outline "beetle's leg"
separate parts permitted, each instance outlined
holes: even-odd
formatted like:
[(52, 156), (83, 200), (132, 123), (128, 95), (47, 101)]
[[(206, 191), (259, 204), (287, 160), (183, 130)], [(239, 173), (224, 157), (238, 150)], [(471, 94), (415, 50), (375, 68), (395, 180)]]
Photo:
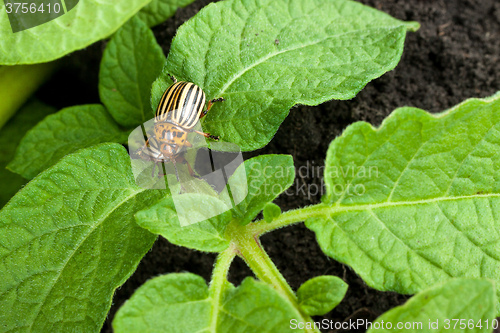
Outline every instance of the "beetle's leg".
[(194, 130), (194, 132), (195, 132), (206, 137), (207, 138), (213, 139), (213, 140), (217, 141), (219, 140), (219, 136), (215, 136), (208, 133), (205, 133), (200, 131)]
[(189, 162), (186, 161), (186, 162), (188, 169), (189, 172), (191, 177), (196, 178), (201, 178), (197, 175), (196, 175), (195, 171), (194, 171)]
[(214, 103), (219, 102), (223, 102), (226, 100), (222, 97), (214, 99), (213, 99), (208, 102), (207, 109), (207, 113), (210, 110)]
[(174, 168), (176, 176), (178, 182), (180, 183), (180, 179), (177, 168), (175, 159), (172, 159), (172, 161)]
[(179, 194), (181, 194), (183, 191), (186, 192), (186, 190), (183, 186), (180, 180), (178, 172), (176, 165), (176, 163), (175, 159), (172, 159), (172, 160), (174, 167), (174, 168), (178, 183), (180, 184)]
[[(163, 173), (164, 166), (164, 162), (166, 161), (162, 160), (164, 161), (160, 161), (158, 167), (158, 173), (157, 177), (160, 178), (164, 177), (165, 175), (166, 177), (166, 173)], [(155, 166), (156, 164), (158, 162), (155, 162)]]
[(153, 178), (154, 176), (154, 174), (156, 166), (156, 161), (155, 163), (154, 161), (153, 166), (151, 177)]
[(200, 114), (200, 118), (204, 117), (208, 112), (210, 110), (214, 103), (219, 102), (223, 102), (226, 100), (222, 97), (219, 98), (210, 100), (208, 103), (207, 108), (207, 110), (205, 110)]
[(177, 83), (177, 80), (174, 75), (170, 74), (168, 74), (168, 75), (173, 82), (173, 84)]
[(148, 145), (148, 140), (150, 139), (148, 139), (143, 146), (137, 149), (134, 153), (135, 154), (140, 157), (141, 157), (142, 154), (145, 149), (147, 149)]
[(200, 178), (195, 172), (190, 164), (187, 160), (184, 155), (179, 155), (177, 158), (179, 163), (186, 164), (188, 168), (189, 173), (191, 177), (200, 179)]

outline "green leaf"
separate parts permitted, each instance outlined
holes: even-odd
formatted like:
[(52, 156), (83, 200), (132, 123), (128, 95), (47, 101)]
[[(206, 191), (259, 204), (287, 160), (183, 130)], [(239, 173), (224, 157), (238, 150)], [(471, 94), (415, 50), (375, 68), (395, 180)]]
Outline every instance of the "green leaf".
[(245, 198), (233, 209), (233, 216), (237, 217), (242, 225), (250, 223), (265, 206), (272, 201), (293, 184), (295, 172), (293, 164), (293, 158), (289, 155), (260, 155), (244, 162), (244, 168), (239, 166), (229, 180), (230, 186), (233, 196), (237, 197), (241, 196), (239, 193), (245, 188), (243, 182), (248, 188), (248, 193)]
[[(394, 308), (380, 316), (372, 325), (367, 333), (380, 332), (420, 332), (424, 331), (441, 332), (491, 332), (493, 321), (495, 317), (495, 293), (493, 284), (485, 279), (453, 279), (445, 283), (435, 286), (419, 293), (401, 306)], [(397, 330), (397, 324), (408, 326)], [(392, 326), (391, 330), (388, 326)]]
[[(257, 281), (252, 278), (246, 278), (238, 288), (230, 290), (226, 293), (220, 306), (222, 309), (219, 314), (217, 324), (217, 332), (225, 332), (229, 333), (236, 332), (290, 332), (291, 322), (298, 322), (301, 317), (296, 308), (282, 297), (279, 293), (267, 284)], [(300, 332), (304, 331), (300, 329), (295, 331)]]
[(67, 108), (47, 117), (30, 130), (22, 139), (16, 151), (13, 161), (8, 165), (9, 169), (28, 179), (32, 178), (47, 168), (53, 165), (62, 157), (79, 149), (105, 142), (126, 142), (128, 133), (122, 131), (104, 108), (100, 105), (82, 105)]
[(118, 123), (124, 126), (136, 126), (145, 122), (154, 116), (150, 106), (150, 96), (151, 86), (160, 73), (166, 59), (152, 32), (143, 21), (134, 17), (115, 34), (107, 46), (102, 59), (99, 80), (99, 89), (101, 100)]
[(96, 147), (85, 149), (64, 158), (56, 165), (39, 175), (17, 194), (12, 199), (0, 212), (0, 319), (2, 332), (98, 332), (110, 307), (113, 293), (134, 271), (139, 261), (152, 245), (155, 239), (154, 235), (137, 226), (133, 219), (133, 213), (157, 201), (164, 193), (160, 191), (145, 190), (136, 186), (131, 170), (129, 156), (124, 148), (117, 144), (103, 144)]
[(297, 292), (297, 298), (302, 309), (309, 315), (323, 315), (327, 313), (337, 306), (342, 301), (349, 286), (341, 279), (334, 276), (328, 276), (318, 276), (307, 281), (302, 285), (300, 287)]
[[(500, 283), (500, 179), (500, 93), (487, 99), (471, 99), (439, 115), (432, 115), (416, 108), (400, 108), (387, 118), (378, 130), (363, 122), (352, 125), (330, 145), (326, 158), (325, 179), (327, 194), (315, 212), (316, 217), (306, 220), (306, 226), (315, 232), (322, 250), (331, 257), (354, 268), (367, 284), (379, 290), (390, 290), (406, 294), (416, 293), (436, 283), (454, 277), (485, 277)], [(497, 315), (500, 310), (497, 302)]]
[(48, 63), (39, 65), (25, 66), (0, 66), (0, 101), (3, 101), (0, 105), (0, 129), (20, 108), (28, 99), (50, 76), (56, 67), (56, 63)]
[(113, 320), (113, 330), (117, 333), (134, 333), (165, 332), (174, 333), (197, 332), (207, 332), (210, 320), (211, 306), (208, 290), (205, 280), (200, 276), (189, 273), (174, 273), (157, 277), (148, 281), (139, 288), (133, 295), (119, 310)]
[[(155, 205), (136, 214), (137, 223), (153, 233), (161, 235), (174, 244), (202, 251), (215, 252), (220, 252), (228, 247), (231, 239), (226, 234), (226, 228), (233, 219), (242, 225), (247, 224), (270, 202), (292, 184), (294, 173), (293, 161), (290, 155), (262, 155), (246, 161), (238, 167), (228, 181), (230, 195), (227, 187), (218, 198), (206, 192), (200, 193), (186, 193), (165, 198)], [(235, 202), (240, 202), (235, 206), (231, 206)]]
[[(174, 244), (202, 251), (215, 252), (221, 252), (229, 246), (229, 241), (224, 236), (227, 224), (231, 221), (231, 212), (224, 202), (216, 198), (205, 194), (195, 193), (188, 193), (177, 196), (175, 200), (171, 196), (160, 201), (155, 205), (136, 214), (137, 223), (142, 227), (154, 233), (164, 237)], [(181, 225), (177, 211), (187, 211), (191, 218), (203, 221), (186, 226)], [(207, 219), (204, 217), (211, 217)]]
[[(227, 288), (219, 305), (209, 294), (208, 289), (203, 279), (195, 274), (171, 274), (158, 277), (149, 281), (138, 289), (132, 297), (117, 313), (113, 322), (113, 328), (116, 333), (155, 332), (183, 333), (188, 332), (220, 333), (247, 332), (290, 332), (290, 321), (299, 316), (295, 308), (281, 297), (279, 293), (267, 285), (250, 278), (245, 279), (238, 288)], [(212, 326), (211, 319), (211, 311), (217, 311), (217, 322)]]
[(0, 3), (0, 49), (9, 51), (0, 53), (0, 64), (6, 65), (29, 64), (47, 62), (61, 57), (76, 50), (81, 49), (99, 40), (108, 37), (144, 6), (152, 0), (132, 0), (124, 2), (106, 2), (95, 0), (80, 1), (71, 11), (47, 23), (16, 33), (12, 32), (4, 4)]
[(238, 144), (244, 152), (262, 147), (270, 141), (294, 104), (316, 105), (332, 99), (351, 99), (369, 82), (395, 67), (401, 57), (406, 31), (418, 29), (418, 23), (406, 23), (391, 17), (386, 14), (352, 1), (342, 0), (333, 1), (329, 0), (229, 0), (208, 5), (193, 18), (180, 27), (172, 44), (165, 69), (153, 86), (152, 101), (154, 109), (168, 84), (167, 72), (176, 75), (179, 79), (191, 81), (203, 88), (209, 98), (225, 97), (226, 102), (217, 104), (201, 122), (205, 131), (220, 136), (222, 140)]
[(26, 183), (25, 179), (18, 175), (13, 173), (6, 169), (7, 164), (12, 160), (17, 146), (27, 131), (46, 116), (52, 113), (56, 110), (36, 100), (32, 100), (22, 107), (10, 121), (4, 126), (0, 132), (0, 184), (2, 184), (2, 190), (0, 193), (0, 208), (2, 208), (15, 193)]
[(281, 215), (281, 208), (277, 205), (273, 203), (269, 203), (264, 207), (263, 212), (263, 216), (265, 221), (267, 222), (271, 222), (275, 219)]
[(154, 0), (149, 4), (140, 10), (137, 16), (145, 22), (150, 27), (155, 26), (165, 21), (176, 13), (177, 9), (184, 7), (188, 5), (195, 0)]

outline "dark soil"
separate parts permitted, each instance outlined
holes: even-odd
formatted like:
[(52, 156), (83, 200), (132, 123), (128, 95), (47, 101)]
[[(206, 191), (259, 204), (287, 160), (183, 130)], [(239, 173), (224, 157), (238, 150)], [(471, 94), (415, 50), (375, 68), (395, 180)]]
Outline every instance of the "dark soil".
[[(298, 175), (294, 189), (298, 195), (280, 197), (276, 202), (284, 211), (319, 202), (321, 194), (309, 195), (300, 189), (309, 186), (313, 194), (321, 185), (320, 177), (311, 174), (311, 166), (322, 166), (329, 143), (350, 124), (357, 121), (366, 121), (376, 126), (395, 109), (402, 106), (415, 106), (431, 112), (440, 112), (471, 97), (485, 97), (494, 94), (500, 87), (500, 2), (496, 0), (361, 0), (364, 4), (374, 7), (402, 20), (413, 20), (422, 23), (419, 32), (408, 34), (402, 59), (397, 68), (369, 84), (353, 100), (328, 102), (316, 107), (299, 106), (293, 109), (270, 144), (261, 150), (246, 154), (246, 158), (262, 154), (275, 153), (292, 154), (296, 168), (309, 165), (310, 174)], [(349, 291), (340, 305), (327, 315), (316, 319), (328, 318), (337, 321), (362, 318), (373, 320), (382, 313), (404, 302), (409, 297), (390, 292), (381, 292), (368, 287), (350, 268), (327, 257), (322, 253), (312, 232), (300, 224), (264, 235), (262, 244), (295, 291), (306, 279), (325, 274), (340, 276), (349, 284)], [(116, 293), (111, 311), (102, 332), (111, 332), (111, 322), (116, 311), (140, 285), (152, 277), (173, 272), (193, 272), (209, 280), (215, 255), (198, 252), (175, 246), (160, 238), (143, 260), (135, 273)], [(38, 94), (42, 99), (47, 91), (56, 87), (65, 97), (47, 102), (62, 105), (99, 102), (96, 88), (98, 67), (104, 43), (99, 43), (68, 57), (66, 67)], [(178, 12), (175, 16), (153, 30), (166, 55), (177, 28), (210, 1), (199, 0)], [(236, 284), (253, 273), (238, 258), (231, 267), (229, 279)], [(79, 80), (84, 87), (77, 92), (58, 83)]]

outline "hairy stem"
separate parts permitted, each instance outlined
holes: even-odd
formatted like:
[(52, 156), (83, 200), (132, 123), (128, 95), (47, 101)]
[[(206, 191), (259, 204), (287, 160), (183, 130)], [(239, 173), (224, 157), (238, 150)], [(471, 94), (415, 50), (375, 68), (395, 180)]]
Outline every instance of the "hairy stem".
[(209, 294), (212, 300), (212, 308), (211, 319), (210, 332), (216, 332), (217, 322), (217, 318), (219, 311), (219, 307), (222, 295), (227, 282), (227, 277), (228, 271), (233, 260), (236, 254), (236, 250), (233, 244), (230, 247), (219, 254), (216, 260), (212, 274), (209, 290)]
[[(250, 232), (250, 228), (246, 227), (232, 225), (229, 231), (232, 239), (240, 257), (244, 260), (254, 273), (258, 279), (270, 285), (275, 289), (297, 309), (300, 313), (302, 322), (312, 322), (311, 317), (306, 314), (301, 308), (295, 294), (285, 279), (264, 250), (257, 236)], [(306, 329), (306, 332), (319, 332), (314, 329)]]
[(333, 214), (343, 212), (368, 211), (379, 208), (395, 207), (400, 206), (410, 206), (418, 204), (423, 204), (436, 203), (450, 201), (454, 201), (459, 199), (482, 198), (488, 198), (500, 196), (499, 194), (477, 194), (470, 195), (447, 197), (436, 197), (434, 198), (395, 202), (389, 201), (371, 204), (342, 205), (338, 202), (331, 204), (322, 203), (310, 206), (285, 212), (268, 224), (268, 221), (262, 220), (249, 224), (246, 232), (250, 233), (257, 237), (270, 231), (303, 221), (310, 218), (323, 217), (331, 216)]
[(248, 232), (249, 232), (256, 236), (259, 236), (276, 229), (280, 228), (296, 223), (304, 221), (308, 218), (321, 216), (325, 214), (324, 208), (329, 208), (323, 204), (318, 204), (316, 205), (309, 206), (302, 208), (288, 211), (282, 214), (271, 222), (270, 223), (266, 221), (262, 220), (252, 223), (248, 225)]
[(41, 84), (45, 82), (58, 66), (57, 62), (51, 62), (42, 64), (30, 65), (8, 66), (0, 66), (0, 128), (3, 126), (38, 88)]

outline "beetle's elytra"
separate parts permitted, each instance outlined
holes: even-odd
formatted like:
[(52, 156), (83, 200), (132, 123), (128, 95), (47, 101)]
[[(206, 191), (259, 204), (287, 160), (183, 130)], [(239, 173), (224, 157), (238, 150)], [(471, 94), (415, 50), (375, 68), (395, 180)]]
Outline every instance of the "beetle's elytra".
[(204, 110), (206, 98), (206, 95), (200, 87), (191, 82), (179, 81), (174, 77), (170, 75), (173, 83), (163, 94), (155, 114), (154, 137), (149, 138), (146, 142), (145, 146), (138, 151), (139, 156), (152, 160), (156, 163), (161, 162), (171, 161), (175, 163), (179, 158), (182, 160), (180, 153), (182, 148), (191, 146), (187, 139), (188, 133), (195, 132), (208, 138), (218, 140), (217, 136), (195, 130), (193, 129), (201, 117), (205, 116), (215, 102), (225, 101), (222, 97), (208, 101), (207, 110)]
[(205, 94), (201, 88), (194, 84), (189, 82), (174, 82), (174, 84), (169, 87), (164, 93), (161, 99), (158, 107), (156, 111), (155, 120), (157, 123), (164, 122), (169, 120), (182, 127), (188, 129), (193, 127), (201, 116), (205, 103), (206, 98)]

